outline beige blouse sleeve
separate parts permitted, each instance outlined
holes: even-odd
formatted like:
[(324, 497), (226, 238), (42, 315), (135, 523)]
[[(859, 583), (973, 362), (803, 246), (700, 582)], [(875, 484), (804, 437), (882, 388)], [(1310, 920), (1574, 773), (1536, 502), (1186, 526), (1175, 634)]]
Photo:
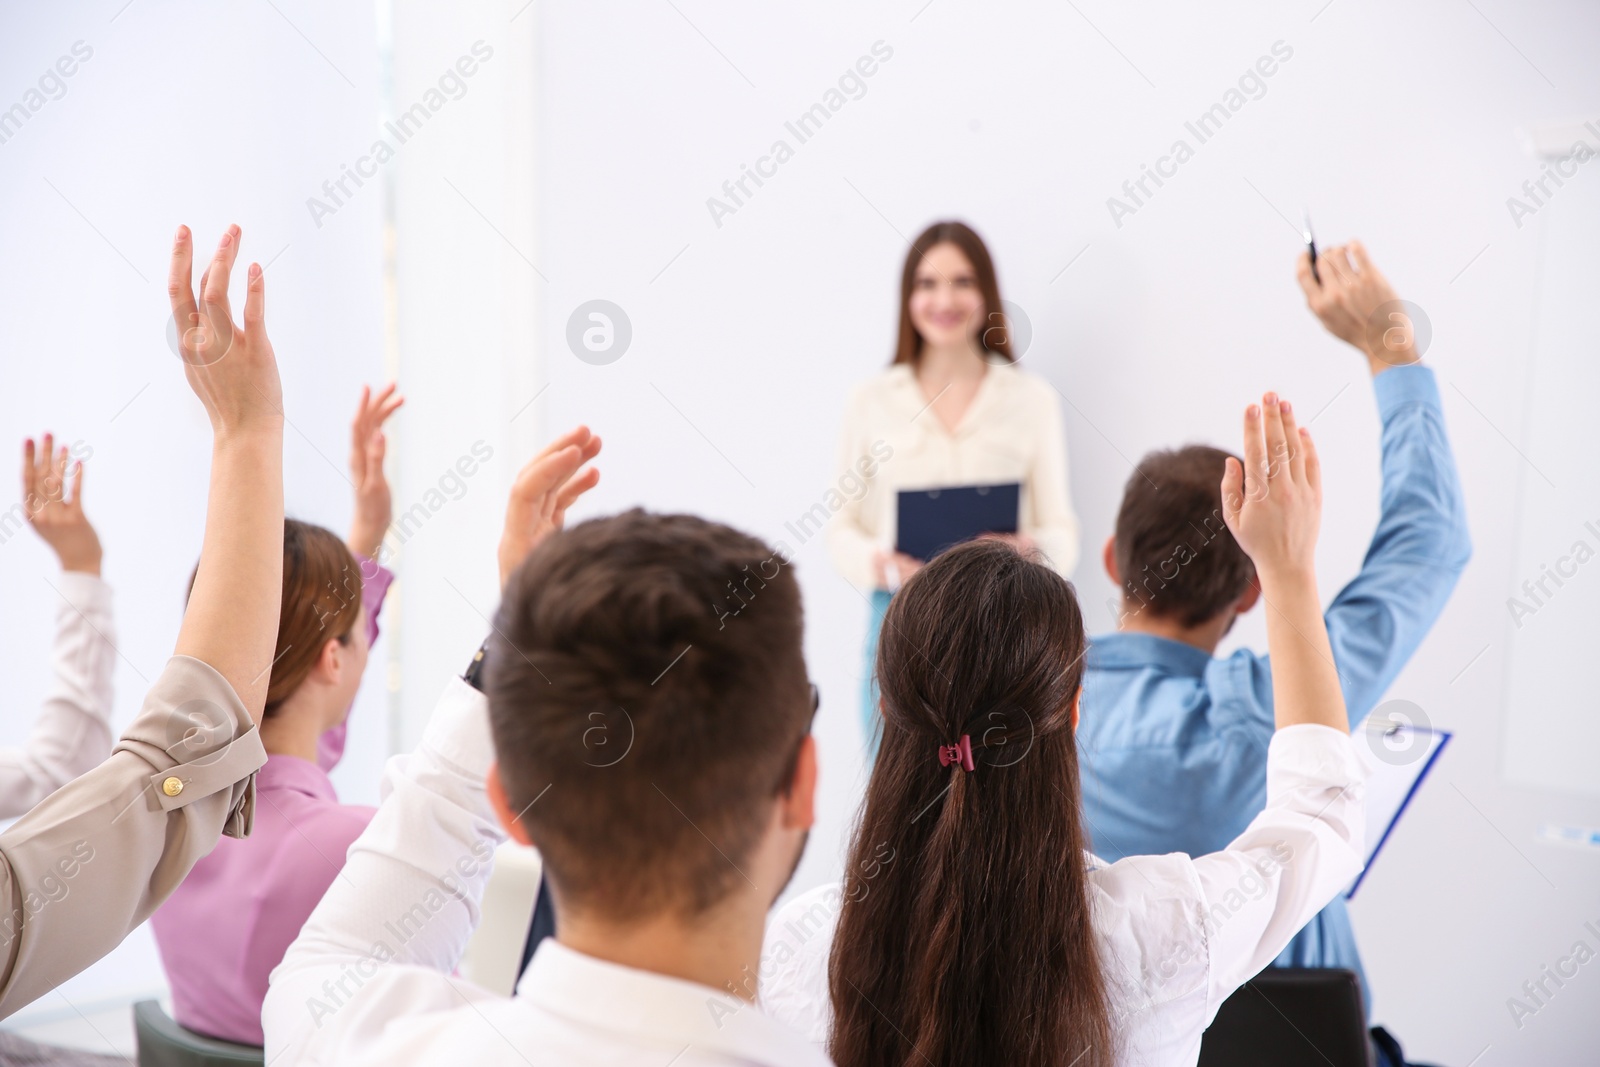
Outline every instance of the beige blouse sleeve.
[(175, 655), (151, 689), (140, 712), (106, 761), (51, 794), (0, 836), (0, 900), (10, 904), (0, 915), (0, 1019), (13, 1013), (105, 955), (156, 909), (222, 836), (247, 837), (253, 823), (255, 771), (267, 761), (258, 733), (240, 699), (222, 676), (201, 660)]
[(1054, 570), (1069, 578), (1079, 559), (1079, 523), (1070, 501), (1064, 425), (1057, 397), (1049, 390), (1040, 394), (1041, 416), (1037, 424), (1041, 437), (1027, 486), (1030, 502), (1030, 520), (1027, 527)]
[[(873, 557), (878, 547), (874, 531), (869, 531), (865, 524), (865, 495), (853, 497), (845, 496), (842, 508), (826, 526), (825, 541), (833, 564), (842, 576), (863, 592), (869, 592), (878, 586)], [(866, 412), (867, 404), (862, 390), (857, 388), (848, 404), (841, 427), (836, 477), (849, 472), (863, 473), (862, 463), (875, 472), (877, 466), (876, 457), (872, 451)]]

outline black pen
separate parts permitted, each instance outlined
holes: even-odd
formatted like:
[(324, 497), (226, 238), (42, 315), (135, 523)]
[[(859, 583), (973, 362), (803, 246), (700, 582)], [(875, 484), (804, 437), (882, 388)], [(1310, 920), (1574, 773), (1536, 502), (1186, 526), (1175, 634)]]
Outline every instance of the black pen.
[(1311, 270), (1314, 279), (1320, 286), (1320, 278), (1317, 268), (1317, 249), (1310, 222), (1308, 209), (1303, 209), (1303, 235), (1309, 254)]

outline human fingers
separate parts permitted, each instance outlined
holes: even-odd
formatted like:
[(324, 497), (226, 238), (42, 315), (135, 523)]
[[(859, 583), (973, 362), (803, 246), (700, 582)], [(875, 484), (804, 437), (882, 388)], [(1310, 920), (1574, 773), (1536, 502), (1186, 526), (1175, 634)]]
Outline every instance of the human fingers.
[(84, 474), (84, 465), (81, 461), (77, 461), (73, 470), (72, 493), (72, 505), (75, 511), (81, 514), (82, 510), (82, 498)]
[(387, 419), (405, 403), (405, 396), (394, 396), (384, 402), (381, 408), (377, 411), (376, 423), (381, 426)]
[(584, 444), (580, 446), (583, 462), (586, 463), (594, 459), (601, 452), (603, 445), (602, 438), (598, 435), (591, 434)]
[(390, 382), (374, 395), (368, 389), (364, 389), (364, 397), (371, 397), (367, 402), (369, 414), (374, 424), (381, 424), (384, 418), (403, 402), (403, 397), (395, 397), (397, 383)]
[(554, 510), (552, 516), (557, 525), (561, 523), (566, 512), (575, 501), (597, 484), (600, 479), (600, 472), (598, 468), (590, 467), (571, 478), (562, 486), (556, 497)]
[(1321, 285), (1313, 273), (1309, 251), (1301, 251), (1296, 263), (1296, 279), (1307, 299), (1308, 303), (1312, 303), (1314, 298), (1321, 295)]
[(243, 324), (246, 337), (255, 345), (265, 342), (264, 313), (264, 271), (258, 263), (250, 263), (247, 273), (247, 282)]
[(187, 226), (180, 225), (176, 231), (169, 269), (169, 298), (180, 342), (185, 332), (193, 323), (197, 311), (192, 285), (192, 264), (193, 252), (190, 232)]
[(556, 452), (537, 456), (521, 469), (514, 480), (511, 492), (511, 505), (514, 511), (532, 507), (543, 513), (548, 513), (548, 505), (553, 506), (553, 493), (575, 474), (582, 464), (582, 449), (575, 445), (570, 445)]
[(228, 302), (228, 289), (232, 265), (237, 257), (239, 242), (239, 228), (231, 224), (224, 232), (212, 257), (202, 282), (201, 300), (212, 319), (214, 329), (220, 329), (223, 321), (231, 324), (231, 308)]
[(1359, 240), (1352, 240), (1347, 246), (1350, 259), (1358, 273), (1365, 274), (1373, 268), (1363, 243)]
[(26, 438), (23, 445), (22, 484), (23, 492), (22, 499), (25, 511), (31, 514), (32, 502), (36, 494), (36, 453), (35, 444), (33, 438)]
[(371, 403), (371, 390), (370, 386), (363, 384), (355, 415), (352, 422), (353, 427), (362, 425), (367, 418)]
[(367, 430), (370, 392), (370, 387), (363, 385), (357, 408), (351, 422), (351, 466), (353, 470), (359, 471), (364, 467), (368, 434)]
[(583, 462), (587, 463), (598, 455), (602, 448), (602, 439), (597, 435), (591, 435), (584, 444), (581, 445), (582, 457)]
[(1265, 495), (1264, 471), (1266, 466), (1266, 448), (1262, 426), (1261, 409), (1257, 404), (1247, 405), (1243, 419), (1244, 490), (1251, 498), (1258, 498)]
[(1350, 262), (1345, 246), (1339, 245), (1325, 250), (1319, 260), (1319, 268), (1326, 287), (1331, 280), (1333, 289), (1342, 290), (1348, 287), (1354, 280), (1354, 270)]
[(37, 462), (35, 488), (37, 496), (35, 502), (36, 509), (42, 510), (56, 492), (52, 487), (52, 466), (54, 458), (54, 438), (52, 433), (46, 432), (42, 440)]
[(1314, 440), (1308, 427), (1300, 427), (1299, 431), (1301, 450), (1304, 456), (1304, 468), (1307, 485), (1320, 497), (1321, 489), (1321, 477), (1320, 462)]
[(1288, 472), (1295, 483), (1303, 485), (1306, 481), (1304, 455), (1297, 424), (1290, 402), (1285, 399), (1280, 399), (1279, 407), (1289, 467)]
[(1238, 460), (1230, 456), (1225, 459), (1225, 468), (1221, 486), (1224, 521), (1230, 530), (1236, 530), (1244, 498), (1244, 470)]
[(1275, 393), (1269, 392), (1263, 395), (1262, 408), (1262, 420), (1268, 459), (1266, 475), (1270, 482), (1288, 474), (1288, 451), (1284, 430), (1279, 399)]
[(535, 456), (533, 462), (554, 454), (570, 446), (576, 445), (582, 447), (589, 442), (593, 435), (585, 425), (580, 425), (553, 440), (541, 451)]

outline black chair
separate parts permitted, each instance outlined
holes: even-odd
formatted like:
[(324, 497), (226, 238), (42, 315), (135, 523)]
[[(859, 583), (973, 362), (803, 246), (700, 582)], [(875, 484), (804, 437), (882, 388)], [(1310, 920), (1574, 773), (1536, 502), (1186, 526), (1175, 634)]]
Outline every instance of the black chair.
[(263, 1067), (263, 1050), (258, 1047), (237, 1044), (201, 1035), (186, 1029), (169, 1017), (156, 1000), (144, 1000), (133, 1005), (139, 1067)]
[(1227, 999), (1203, 1037), (1198, 1067), (1304, 1067), (1309, 1064), (1337, 1067), (1373, 1067), (1373, 1057), (1359, 980), (1352, 970), (1325, 968), (1267, 968)]

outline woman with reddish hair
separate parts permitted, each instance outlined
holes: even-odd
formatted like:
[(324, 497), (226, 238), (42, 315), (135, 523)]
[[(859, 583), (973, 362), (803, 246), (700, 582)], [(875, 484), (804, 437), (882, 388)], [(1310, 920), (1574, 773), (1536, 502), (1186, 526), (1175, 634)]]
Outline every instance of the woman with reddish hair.
[(343, 754), (346, 718), (360, 684), (378, 628), (378, 615), (393, 574), (376, 560), (393, 511), (384, 471), (385, 439), (380, 427), (403, 402), (392, 384), (374, 396), (365, 388), (352, 429), (351, 471), (356, 500), (354, 521), (347, 541), (321, 526), (290, 519), (284, 522), (283, 591), (277, 641), (260, 732), (268, 758), (258, 774), (255, 825), (250, 838), (226, 841), (200, 862), (151, 920), (171, 989), (176, 1021), (192, 1031), (241, 1044), (262, 1045), (260, 1013), (271, 973), (343, 865), (347, 849), (372, 818), (374, 807), (341, 804), (327, 774)]

